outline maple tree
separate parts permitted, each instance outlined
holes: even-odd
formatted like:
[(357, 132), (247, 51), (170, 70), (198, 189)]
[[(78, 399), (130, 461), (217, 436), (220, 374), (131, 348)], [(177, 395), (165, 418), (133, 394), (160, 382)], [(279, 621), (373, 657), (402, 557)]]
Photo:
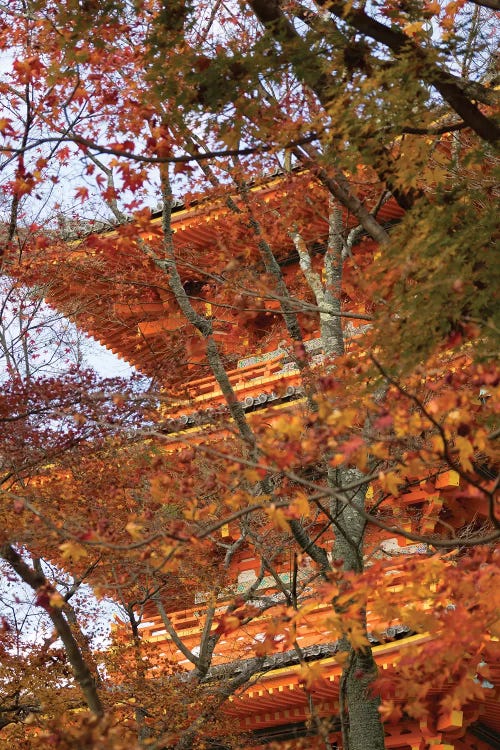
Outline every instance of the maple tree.
[[(192, 747), (204, 734), (232, 735), (219, 708), (278, 651), (295, 651), (311, 701), (311, 717), (328, 747), (329, 724), (318, 715), (312, 695), (322, 670), (310, 665), (296, 635), (314, 607), (327, 605), (323, 623), (340, 653), (340, 741), (350, 750), (384, 748), (383, 720), (428, 714), (431, 690), (442, 689), (440, 711), (450, 710), (482, 696), (475, 672), (490, 656), (496, 626), (493, 573), (499, 522), (497, 504), (498, 373), (493, 360), (498, 323), (492, 291), (498, 272), (492, 246), (496, 125), (491, 13), (480, 3), (380, 3), (372, 8), (345, 3), (242, 3), (66, 2), (11, 3), (2, 10), (1, 45), (13, 64), (0, 81), (5, 214), (3, 252), (4, 272), (28, 286), (50, 284), (42, 293), (97, 336), (120, 315), (143, 334), (130, 353), (154, 380), (147, 396), (119, 381), (99, 383), (89, 372), (28, 380), (11, 371), (2, 391), (3, 560), (34, 592), (65, 648), (57, 655), (50, 644), (31, 649), (32, 675), (49, 659), (58, 661), (51, 685), (27, 693), (13, 650), (11, 625), (5, 620), (7, 743), (107, 746)], [(284, 411), (264, 420), (239, 401), (233, 371), (243, 352), (273, 352), (295, 370), (294, 401), (277, 385)], [(84, 631), (85, 607), (75, 612), (67, 595), (85, 581), (123, 607), (112, 649), (91, 648)], [(189, 400), (189, 381), (208, 375), (220, 389), (207, 440), (187, 436), (178, 443), (170, 421)], [(382, 639), (393, 621), (431, 637), (378, 679), (369, 636)], [(110, 231), (92, 233), (92, 223), (77, 224), (70, 237), (58, 230), (57, 212), (68, 184), (88, 221), (91, 196), (108, 208)], [(154, 610), (191, 669), (189, 674), (140, 638), (139, 624)], [(186, 645), (170, 613), (193, 591), (204, 594), (200, 641)], [(430, 496), (441, 473), (452, 470), (460, 483), (446, 492), (446, 511), (430, 524), (430, 507), (404, 501), (421, 482)], [(207, 247), (201, 223), (186, 240), (176, 224), (176, 198), (214, 223)], [(383, 550), (373, 529), (426, 546), (426, 553), (404, 561)], [(235, 599), (233, 563), (243, 549), (251, 550), (261, 567)], [(243, 666), (232, 679), (220, 667), (225, 639), (250, 632), (235, 654)], [(136, 322), (133, 308), (164, 306), (172, 320)], [(379, 583), (396, 570), (401, 583), (395, 593)], [(161, 199), (160, 221), (151, 217), (150, 196)], [(271, 578), (275, 594), (258, 592), (264, 578)], [(432, 656), (434, 672), (443, 664), (439, 684), (425, 666)], [(281, 577), (285, 558), (292, 560), (286, 586)], [(145, 324), (161, 332), (149, 346)], [(72, 686), (67, 661), (83, 696)], [(273, 193), (265, 187), (279, 170)], [(318, 591), (309, 602), (311, 581)], [(85, 704), (95, 716), (78, 712)]]

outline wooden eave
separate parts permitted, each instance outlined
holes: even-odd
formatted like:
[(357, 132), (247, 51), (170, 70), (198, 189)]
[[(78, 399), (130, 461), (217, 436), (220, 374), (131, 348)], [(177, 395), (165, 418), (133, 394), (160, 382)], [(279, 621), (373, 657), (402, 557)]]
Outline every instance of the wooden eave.
[[(150, 282), (139, 289), (113, 287), (113, 275), (120, 271), (133, 282), (135, 269), (144, 267), (144, 256), (133, 240), (127, 237), (127, 225), (95, 236), (91, 246), (86, 239), (69, 243), (64, 258), (56, 248), (52, 259), (56, 269), (58, 262), (69, 261), (68, 270), (59, 276), (55, 273), (49, 300), (51, 304), (67, 312), (74, 308), (75, 299), (79, 304), (73, 316), (79, 325), (103, 345), (144, 373), (161, 381), (162, 375), (169, 366), (169, 353), (165, 345), (166, 334), (183, 328), (190, 329), (179, 312), (163, 276), (151, 261), (146, 261)], [(171, 220), (176, 251), (180, 256), (194, 252), (201, 271), (215, 271), (213, 257), (217, 257), (219, 240), (234, 218), (222, 197), (192, 206), (174, 208)], [(324, 189), (303, 174), (304, 198), (297, 206), (297, 220), (302, 223), (305, 239), (311, 242), (323, 242), (328, 232)], [(273, 214), (298, 188), (281, 176), (250, 188), (251, 193), (259, 198), (264, 209)], [(70, 271), (87, 258), (102, 262), (102, 279), (88, 284), (86, 277)], [(403, 212), (393, 199), (382, 205), (379, 216), (382, 223), (392, 222), (401, 218)], [(141, 233), (145, 239), (160, 232), (162, 218), (154, 215), (148, 225), (142, 226)], [(293, 251), (291, 240), (284, 235), (283, 246), (276, 249), (284, 263)], [(244, 233), (237, 242), (244, 244)], [(257, 246), (252, 235), (252, 247)], [(189, 271), (184, 268), (183, 273), (188, 275)], [(239, 203), (237, 195), (232, 198)]]
[[(300, 664), (270, 671), (260, 675), (256, 684), (244, 690), (240, 695), (231, 698), (222, 711), (242, 723), (243, 729), (252, 730), (276, 726), (290, 722), (310, 721), (308, 693), (304, 690)], [(495, 731), (495, 718), (498, 711), (498, 701), (492, 701), (468, 703), (463, 710), (453, 710), (446, 713), (431, 715), (419, 722), (405, 718), (394, 724), (386, 724), (386, 748), (409, 748), (413, 750), (421, 750), (424, 745), (443, 750), (454, 750), (481, 747), (473, 744), (473, 735), (466, 735), (467, 729), (480, 716), (485, 725)], [(334, 656), (320, 660), (322, 678), (310, 686), (309, 691), (312, 696), (319, 716), (335, 716), (337, 712), (342, 668)], [(419, 634), (394, 642), (372, 647), (373, 655), (380, 671), (397, 664), (400, 654), (409, 647), (422, 645), (432, 639), (427, 634)], [(437, 698), (441, 695), (441, 691), (434, 691)], [(319, 662), (308, 662), (312, 667)], [(497, 705), (492, 710), (491, 702)]]

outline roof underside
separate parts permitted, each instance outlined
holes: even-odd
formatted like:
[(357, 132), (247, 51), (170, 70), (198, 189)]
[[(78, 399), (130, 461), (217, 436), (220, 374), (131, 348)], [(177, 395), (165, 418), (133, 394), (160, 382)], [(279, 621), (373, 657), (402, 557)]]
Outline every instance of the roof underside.
[[(79, 326), (106, 347), (148, 376), (164, 381), (174, 365), (182, 361), (192, 366), (188, 377), (200, 378), (210, 373), (204, 371), (195, 350), (199, 345), (199, 336), (182, 316), (173, 298), (165, 272), (158, 269), (137, 240), (139, 231), (143, 241), (153, 244), (157, 253), (161, 254), (161, 216), (103, 233), (54, 251), (51, 257), (51, 276), (53, 280), (49, 301), (69, 314)], [(248, 342), (246, 352), (274, 347), (265, 333), (280, 319), (273, 311), (279, 306), (268, 283), (260, 283), (266, 272), (258, 248), (258, 238), (249, 225), (249, 215), (243, 210), (235, 216), (221, 199), (192, 206), (175, 208), (172, 215), (172, 227), (179, 270), (193, 305), (200, 312), (211, 316), (229, 367), (234, 366), (241, 357), (241, 331), (242, 322), (241, 309), (234, 309), (231, 303), (240, 287), (252, 292), (244, 304), (253, 309), (253, 315), (242, 318), (245, 331), (253, 339)], [(288, 285), (293, 291), (297, 275), (297, 257), (288, 232), (295, 223), (319, 261), (328, 232), (327, 197), (324, 190), (307, 175), (295, 175), (289, 180), (280, 179), (252, 189), (252, 209), (258, 217), (264, 234), (279, 261)], [(402, 211), (392, 199), (383, 205), (378, 216), (380, 223), (389, 224), (401, 218)], [(344, 214), (346, 225), (354, 225), (352, 218)]]

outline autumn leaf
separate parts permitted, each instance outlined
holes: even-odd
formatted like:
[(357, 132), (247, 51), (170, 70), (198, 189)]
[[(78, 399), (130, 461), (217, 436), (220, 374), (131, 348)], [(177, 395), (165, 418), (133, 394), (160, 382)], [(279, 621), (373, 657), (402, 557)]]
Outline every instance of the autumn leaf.
[(54, 591), (49, 598), (49, 602), (50, 606), (59, 609), (63, 608), (66, 603), (64, 599), (58, 591)]
[(68, 560), (74, 562), (78, 562), (82, 559), (86, 558), (88, 554), (86, 548), (82, 545), (77, 542), (71, 540), (59, 545), (59, 550), (61, 551), (63, 559)]
[(242, 615), (236, 614), (232, 615), (228, 615), (223, 617), (219, 622), (215, 631), (222, 634), (227, 634), (232, 632), (240, 627), (241, 623)]
[(302, 665), (299, 671), (299, 682), (308, 690), (312, 688), (316, 684), (323, 679), (323, 672), (322, 665), (318, 662), (314, 663)]
[(346, 651), (338, 651), (334, 656), (335, 663), (337, 663), (340, 667), (344, 668), (348, 665), (350, 658), (350, 654)]
[(409, 36), (414, 36), (419, 35), (423, 32), (424, 26), (424, 22), (412, 22), (412, 23), (405, 25), (403, 28), (404, 33)]
[(284, 511), (272, 504), (269, 508), (266, 509), (266, 512), (270, 519), (273, 524), (278, 528), (284, 531), (289, 531), (289, 524), (286, 518)]
[(12, 120), (5, 117), (0, 117), (0, 134), (4, 136), (8, 135), (12, 135), (15, 133), (14, 129), (12, 125)]
[(307, 495), (303, 492), (298, 491), (293, 500), (293, 501), (289, 507), (289, 513), (295, 517), (299, 518), (302, 517), (308, 517), (311, 511), (309, 501)]
[(45, 68), (39, 57), (35, 55), (31, 55), (23, 60), (19, 59), (14, 60), (13, 67), (17, 74), (21, 83), (25, 84), (29, 83), (32, 79), (41, 75)]
[(140, 540), (143, 535), (143, 525), (135, 521), (130, 521), (126, 524), (125, 528), (127, 532), (134, 541)]
[(435, 15), (439, 14), (441, 10), (441, 6), (437, 0), (426, 0), (425, 5), (425, 10), (426, 14), (430, 14)]
[(443, 454), (444, 448), (444, 444), (443, 439), (441, 435), (433, 435), (431, 439), (431, 442), (433, 450), (439, 455)]
[[(492, 710), (483, 683), (498, 665), (498, 556), (489, 500), (497, 461), (498, 366), (493, 362), (498, 261), (491, 240), (497, 230), (492, 163), (484, 158), (499, 136), (489, 105), (495, 91), (470, 61), (487, 61), (495, 31), (491, 14), (482, 13), (465, 45), (457, 34), (466, 0), (327, 4), (341, 31), (321, 19), (326, 3), (308, 4), (305, 23), (298, 22), (295, 4), (251, 2), (237, 15), (227, 4), (69, 2), (19, 15), (1, 8), (0, 37), (13, 62), (0, 70), (2, 152), (4, 156), (0, 358), (5, 365), (0, 384), (0, 442), (6, 499), (2, 512), (6, 582), (24, 573), (43, 618), (70, 625), (74, 643), (56, 630), (47, 649), (7, 606), (0, 619), (1, 681), (16, 697), (16, 709), (0, 738), (6, 747), (95, 746), (124, 750), (148, 735), (175, 749), (187, 738), (194, 747), (215, 736), (222, 746), (240, 746), (254, 729), (276, 732), (281, 721), (305, 721), (312, 732), (320, 728), (308, 708), (336, 714), (335, 733), (356, 750), (385, 745), (377, 713), (390, 724), (388, 745), (399, 737), (433, 739), (440, 714), (466, 705), (460, 741), (470, 745), (469, 718)], [(80, 341), (69, 341), (67, 316), (137, 370), (130, 381), (97, 377), (83, 366)], [(238, 682), (249, 656), (281, 653), (247, 684)], [(91, 590), (121, 605), (107, 648), (108, 606), (96, 607)], [(378, 639), (379, 682), (358, 665), (372, 661), (367, 631)], [(79, 601), (64, 611), (53, 582), (40, 585), (41, 569)], [(356, 732), (360, 690), (372, 720)], [(198, 679), (186, 679), (190, 654), (200, 656)], [(80, 185), (72, 195), (80, 210), (68, 213), (60, 197)], [(311, 705), (303, 693), (328, 678)], [(447, 72), (459, 70), (474, 82), (467, 87)], [(99, 543), (91, 562), (86, 543), (95, 537)], [(342, 710), (334, 703), (341, 677)], [(346, 650), (329, 657), (340, 640)], [(302, 235), (296, 247), (290, 228)]]
[(89, 192), (88, 188), (81, 186), (75, 189), (75, 197), (81, 201), (82, 203), (88, 200), (89, 198)]
[(354, 650), (362, 650), (370, 646), (370, 643), (367, 637), (366, 631), (362, 623), (358, 622), (352, 622), (346, 630), (346, 635)]
[(455, 438), (455, 445), (458, 450), (460, 462), (465, 471), (472, 471), (473, 467), (471, 461), (471, 459), (474, 453), (474, 449), (471, 443), (467, 438), (457, 435)]
[(399, 487), (401, 483), (400, 477), (394, 472), (379, 472), (378, 481), (381, 487), (384, 491), (388, 492), (396, 498), (399, 494)]

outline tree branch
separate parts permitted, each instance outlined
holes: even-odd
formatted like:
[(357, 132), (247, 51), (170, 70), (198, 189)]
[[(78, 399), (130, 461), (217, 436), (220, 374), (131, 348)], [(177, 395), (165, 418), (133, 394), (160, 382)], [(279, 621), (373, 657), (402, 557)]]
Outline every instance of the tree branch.
[(57, 593), (43, 574), (30, 567), (22, 558), (20, 554), (9, 544), (5, 544), (0, 547), (0, 556), (9, 563), (18, 576), (34, 591), (42, 595), (48, 600), (41, 604), (47, 612), (57, 632), (63, 643), (69, 661), (73, 669), (75, 678), (79, 684), (89, 708), (97, 717), (102, 717), (105, 713), (95, 684), (95, 680), (84, 658), (67, 621), (60, 609), (50, 603), (50, 595)]

